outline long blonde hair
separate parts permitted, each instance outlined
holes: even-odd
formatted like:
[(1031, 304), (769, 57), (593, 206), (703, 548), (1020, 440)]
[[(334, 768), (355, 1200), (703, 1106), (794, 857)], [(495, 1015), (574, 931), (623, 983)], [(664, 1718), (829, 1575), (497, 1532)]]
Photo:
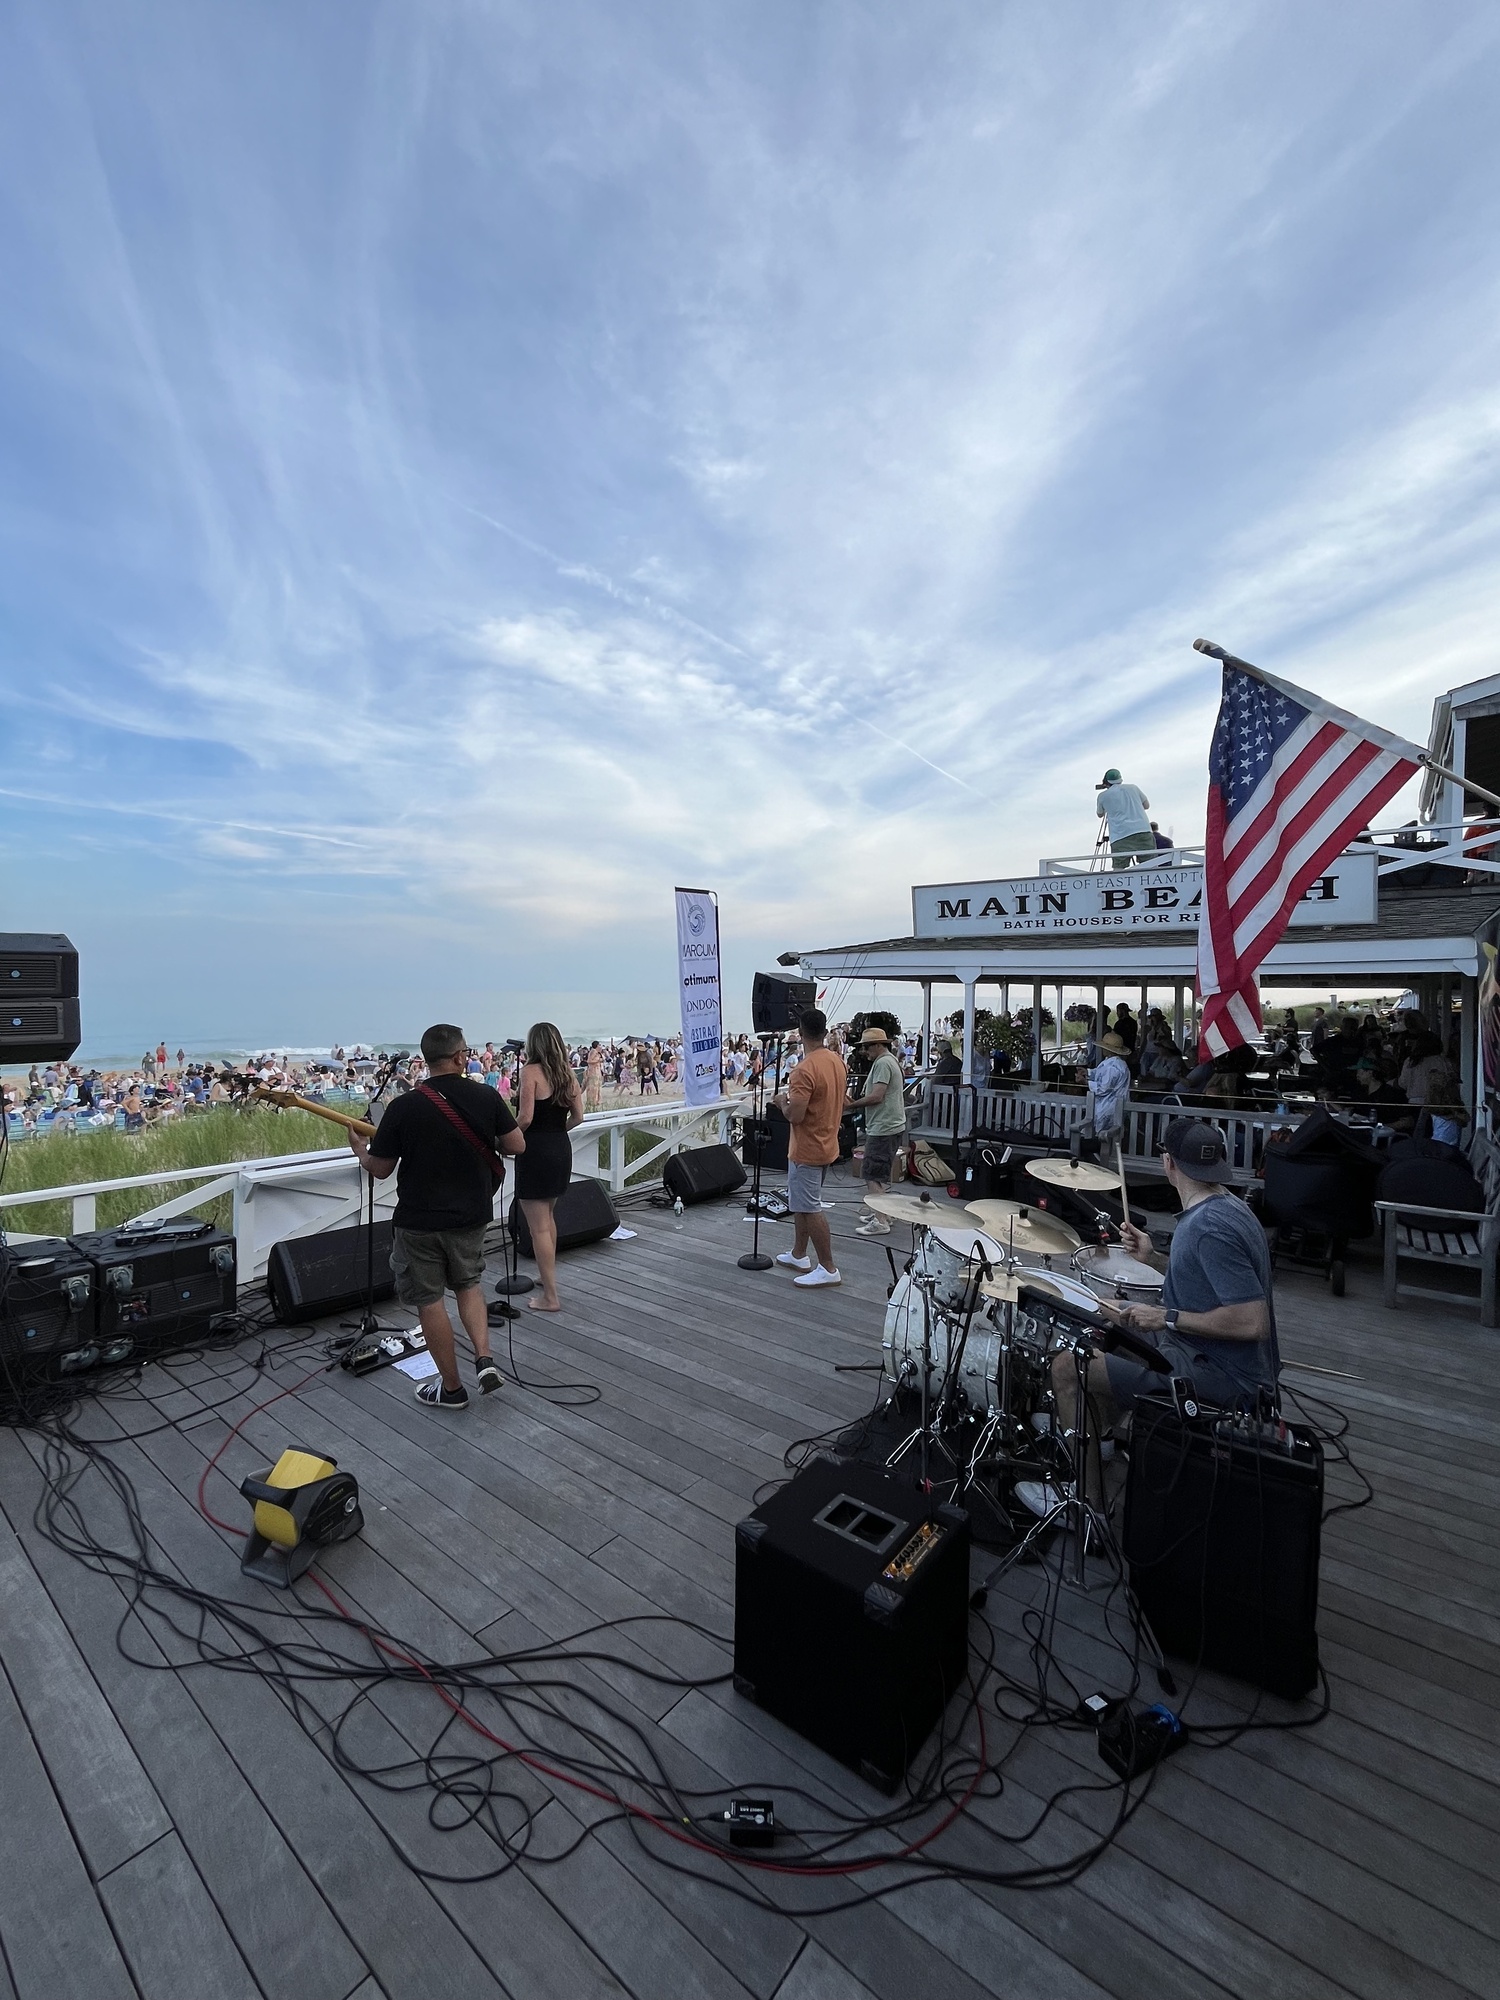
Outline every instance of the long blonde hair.
[(561, 1102), (570, 1102), (576, 1083), (563, 1039), (557, 1027), (549, 1022), (540, 1022), (532, 1025), (527, 1034), (525, 1048), (525, 1060), (540, 1067), (550, 1086), (553, 1095)]

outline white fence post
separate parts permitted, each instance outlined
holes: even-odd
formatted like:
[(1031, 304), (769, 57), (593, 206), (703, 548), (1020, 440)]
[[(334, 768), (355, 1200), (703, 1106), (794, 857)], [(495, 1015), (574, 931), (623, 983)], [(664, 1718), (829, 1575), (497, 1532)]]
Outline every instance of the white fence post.
[(72, 1234), (76, 1235), (95, 1231), (97, 1224), (97, 1197), (91, 1194), (74, 1197), (72, 1205)]
[(626, 1159), (625, 1128), (619, 1125), (612, 1125), (609, 1132), (609, 1176), (611, 1192), (623, 1193), (625, 1185)]

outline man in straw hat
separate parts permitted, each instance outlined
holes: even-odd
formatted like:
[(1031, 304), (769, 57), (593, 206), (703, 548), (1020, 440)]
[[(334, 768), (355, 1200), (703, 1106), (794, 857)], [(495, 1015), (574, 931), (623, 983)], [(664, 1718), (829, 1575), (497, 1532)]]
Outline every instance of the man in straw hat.
[[(895, 1163), (904, 1143), (906, 1123), (903, 1070), (891, 1051), (887, 1032), (876, 1024), (865, 1027), (860, 1040), (861, 1052), (872, 1061), (860, 1095), (849, 1097), (848, 1108), (865, 1110), (865, 1142), (862, 1169), (866, 1195), (884, 1193), (893, 1179)], [(855, 1232), (866, 1237), (891, 1233), (890, 1220), (872, 1211)]]
[(1118, 1141), (1123, 1128), (1124, 1110), (1132, 1077), (1126, 1059), (1126, 1044), (1118, 1033), (1111, 1031), (1102, 1035), (1099, 1041), (1100, 1059), (1089, 1072), (1088, 1087), (1090, 1104), (1088, 1130), (1090, 1136), (1107, 1142), (1111, 1146)]
[(1139, 787), (1124, 782), (1119, 768), (1110, 767), (1097, 789), (1096, 816), (1106, 820), (1114, 868), (1121, 871), (1155, 853), (1156, 843), (1148, 813), (1149, 802)]

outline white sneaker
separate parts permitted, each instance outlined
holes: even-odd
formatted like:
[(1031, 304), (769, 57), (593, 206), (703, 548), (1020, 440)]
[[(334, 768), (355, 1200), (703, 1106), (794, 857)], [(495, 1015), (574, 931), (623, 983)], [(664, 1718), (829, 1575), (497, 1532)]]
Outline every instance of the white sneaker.
[(856, 1234), (865, 1237), (885, 1236), (893, 1233), (891, 1223), (883, 1218), (873, 1215), (856, 1227)]
[(820, 1205), (823, 1211), (833, 1211), (837, 1206), (837, 1204), (827, 1201), (822, 1201)]
[(1062, 1502), (1062, 1495), (1042, 1481), (1025, 1480), (1016, 1483), (1014, 1493), (1017, 1500), (1039, 1518), (1044, 1518), (1055, 1510)]
[(829, 1270), (819, 1266), (814, 1266), (804, 1275), (797, 1278), (793, 1281), (796, 1286), (808, 1288), (841, 1284), (841, 1274), (836, 1270)]
[(805, 1256), (799, 1257), (788, 1249), (778, 1254), (775, 1261), (778, 1265), (789, 1267), (804, 1273), (809, 1272), (814, 1268), (811, 1258)]

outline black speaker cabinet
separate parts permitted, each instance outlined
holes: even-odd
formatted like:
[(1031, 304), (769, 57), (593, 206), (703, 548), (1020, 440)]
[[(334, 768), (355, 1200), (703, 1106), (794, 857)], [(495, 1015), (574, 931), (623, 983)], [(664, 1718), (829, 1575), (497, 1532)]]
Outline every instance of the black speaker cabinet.
[(49, 1238), (12, 1244), (0, 1253), (0, 1274), (3, 1278), (3, 1304), (0, 1308), (0, 1389), (8, 1375), (31, 1382), (92, 1365), (99, 1358), (96, 1332), (94, 1266), (65, 1239)]
[(712, 1145), (692, 1149), (669, 1156), (663, 1165), (663, 1184), (669, 1194), (682, 1200), (685, 1206), (730, 1195), (743, 1186), (747, 1178), (745, 1167), (729, 1145)]
[(1123, 1540), (1132, 1588), (1164, 1651), (1288, 1698), (1300, 1698), (1317, 1686), (1319, 1662), (1316, 1628), (1324, 1465), (1321, 1446), (1312, 1432), (1288, 1425), (1284, 1447), (1271, 1436), (1207, 1420), (1181, 1421), (1169, 1399), (1150, 1396), (1137, 1400), (1133, 1421)]
[(967, 1676), (970, 1530), (967, 1514), (932, 1502), (880, 1468), (817, 1459), (736, 1526), (735, 1689), (885, 1792), (893, 1790)]
[(784, 1033), (796, 1028), (801, 1013), (815, 1005), (817, 982), (785, 972), (757, 972), (754, 976), (752, 992), (752, 1024), (756, 1033)]
[(88, 1233), (71, 1238), (72, 1246), (94, 1267), (98, 1335), (103, 1359), (125, 1359), (127, 1354), (110, 1352), (124, 1344), (138, 1357), (186, 1345), (206, 1336), (213, 1318), (234, 1311), (236, 1303), (236, 1249), (234, 1237), (207, 1222), (186, 1218), (174, 1218), (140, 1227)]
[(75, 1052), (81, 1039), (78, 994), (78, 955), (69, 938), (60, 934), (0, 933), (0, 1059), (14, 1063), (65, 1060)]
[[(608, 1191), (601, 1182), (590, 1178), (580, 1178), (572, 1182), (556, 1203), (554, 1214), (559, 1252), (595, 1243), (611, 1235), (619, 1225), (619, 1219)], [(532, 1240), (522, 1203), (515, 1201), (510, 1212), (510, 1221), (515, 1233), (519, 1253), (529, 1259), (535, 1255)]]
[(284, 1240), (273, 1246), (268, 1260), (267, 1286), (277, 1321), (284, 1324), (302, 1323), (349, 1309), (364, 1302), (368, 1272), (373, 1261), (373, 1301), (389, 1300), (396, 1286), (391, 1268), (392, 1223), (386, 1219), (375, 1223), (369, 1245), (365, 1227), (357, 1225), (313, 1235)]
[(757, 1147), (761, 1147), (760, 1162), (763, 1171), (786, 1171), (791, 1126), (778, 1107), (769, 1104), (763, 1118), (749, 1117), (744, 1118), (740, 1151), (745, 1165), (753, 1170)]
[(1011, 1170), (1005, 1159), (1008, 1149), (1003, 1141), (976, 1140), (971, 1143), (960, 1161), (957, 1175), (961, 1198), (966, 1202), (982, 1199), (1002, 1198), (1011, 1194)]

